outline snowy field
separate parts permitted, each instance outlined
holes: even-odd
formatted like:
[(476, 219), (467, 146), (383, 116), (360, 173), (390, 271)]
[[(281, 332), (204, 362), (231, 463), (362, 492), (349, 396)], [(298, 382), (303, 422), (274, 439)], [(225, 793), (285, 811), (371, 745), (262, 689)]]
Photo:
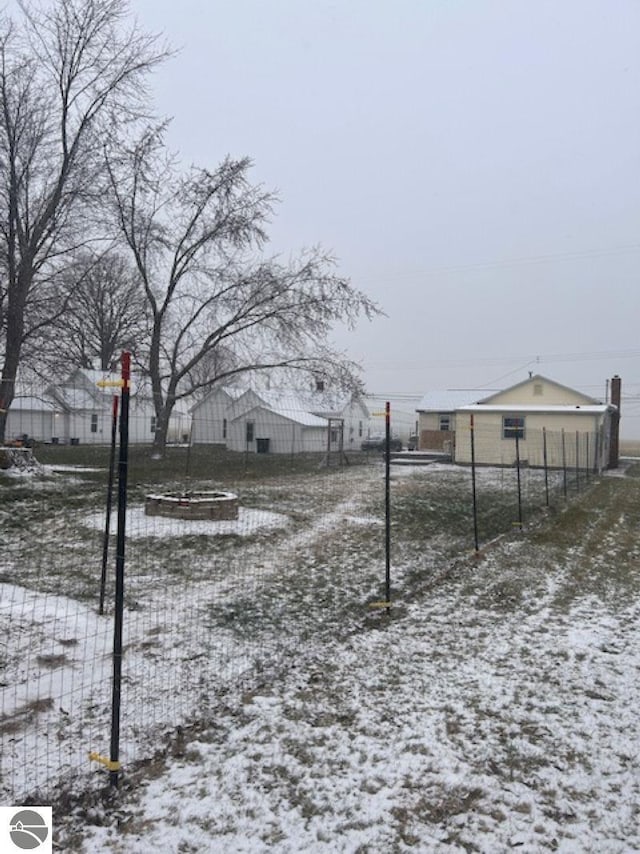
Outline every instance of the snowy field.
[[(183, 525), (145, 518), (135, 505), (130, 512), (132, 538), (125, 665), (124, 774), (120, 791), (104, 797), (97, 788), (105, 770), (92, 769), (89, 787), (73, 783), (53, 809), (60, 850), (84, 852), (309, 851), (639, 851), (640, 610), (635, 604), (638, 585), (640, 479), (606, 478), (560, 511), (534, 519), (529, 508), (524, 533), (507, 525), (507, 535), (494, 540), (505, 500), (513, 519), (509, 472), (485, 471), (479, 487), (486, 500), (480, 519), (494, 544), (474, 558), (468, 518), (458, 505), (468, 499), (469, 473), (440, 465), (394, 472), (393, 607), (390, 615), (367, 606), (380, 596), (384, 566), (381, 467), (372, 466), (328, 479), (246, 488), (244, 520), (233, 529), (185, 533)], [(68, 576), (63, 565), (35, 578), (25, 568), (22, 583), (7, 583), (8, 568), (19, 582), (18, 547), (4, 556), (0, 602), (0, 623), (12, 642), (3, 691), (3, 772), (27, 789), (36, 763), (54, 789), (57, 774), (108, 743), (111, 616), (99, 616), (87, 592), (92, 574)], [(81, 564), (100, 542), (101, 513), (87, 511), (78, 518), (75, 545)], [(527, 479), (525, 498), (540, 497), (540, 479)], [(33, 662), (33, 671), (22, 672), (16, 662)]]
[[(189, 742), (187, 749), (122, 796), (117, 813), (122, 825), (90, 828), (83, 836), (83, 851), (146, 852), (155, 849), (174, 852), (209, 851), (260, 852), (499, 851), (628, 852), (640, 850), (639, 700), (640, 610), (635, 604), (615, 614), (590, 596), (562, 615), (554, 611), (552, 583), (545, 599), (529, 602), (515, 613), (478, 606), (455, 581), (429, 601), (409, 605), (398, 621), (310, 651), (280, 682), (245, 698), (244, 704), (217, 717), (214, 726)], [(479, 572), (488, 579), (497, 571), (491, 558)], [(525, 548), (510, 551), (511, 559), (524, 558)], [(78, 827), (76, 815), (66, 827)]]

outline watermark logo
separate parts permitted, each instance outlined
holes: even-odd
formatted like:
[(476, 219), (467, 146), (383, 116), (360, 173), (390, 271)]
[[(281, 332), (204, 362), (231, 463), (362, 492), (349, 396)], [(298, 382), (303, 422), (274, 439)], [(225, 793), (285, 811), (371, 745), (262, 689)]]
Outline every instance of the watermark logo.
[(21, 854), (26, 851), (34, 851), (38, 854), (52, 854), (52, 807), (42, 806), (32, 807), (0, 807), (0, 851), (4, 854)]

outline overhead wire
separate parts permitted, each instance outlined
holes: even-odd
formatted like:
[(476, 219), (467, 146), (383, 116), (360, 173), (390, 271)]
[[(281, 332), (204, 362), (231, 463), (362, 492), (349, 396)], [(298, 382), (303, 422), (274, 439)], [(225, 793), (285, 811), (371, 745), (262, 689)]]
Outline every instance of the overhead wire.
[(423, 276), (430, 276), (460, 272), (469, 272), (477, 270), (487, 270), (548, 263), (559, 261), (568, 261), (602, 257), (607, 257), (640, 251), (640, 244), (629, 244), (616, 247), (588, 250), (581, 250), (557, 253), (551, 253), (509, 258), (493, 261), (478, 262), (429, 268), (418, 268), (401, 272), (388, 273), (383, 276), (374, 274), (360, 277), (369, 281), (386, 280), (392, 275), (394, 279), (403, 278), (413, 278)]

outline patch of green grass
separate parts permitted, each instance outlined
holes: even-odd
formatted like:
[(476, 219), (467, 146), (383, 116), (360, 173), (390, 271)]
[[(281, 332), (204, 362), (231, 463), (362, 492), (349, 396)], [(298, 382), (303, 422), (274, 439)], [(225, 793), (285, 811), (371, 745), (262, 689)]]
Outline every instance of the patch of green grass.
[[(223, 447), (214, 445), (167, 446), (163, 459), (152, 459), (151, 445), (131, 445), (128, 450), (129, 480), (132, 486), (136, 484), (183, 483), (187, 481), (220, 481), (229, 480), (252, 481), (277, 478), (281, 479), (303, 474), (331, 474), (336, 471), (336, 467), (322, 467), (324, 454), (248, 454), (230, 451)], [(39, 446), (34, 454), (40, 463), (47, 465), (94, 467), (101, 469), (99, 473), (85, 472), (82, 476), (88, 480), (104, 478), (110, 460), (110, 448), (106, 446), (82, 445), (73, 446), (52, 444)], [(366, 462), (357, 453), (349, 456), (349, 467), (359, 467)], [(118, 456), (116, 452), (116, 468), (118, 463)]]
[(530, 545), (544, 561), (555, 580), (559, 582), (555, 598), (556, 607), (567, 609), (578, 598), (595, 595), (605, 601), (626, 602), (640, 594), (640, 543), (638, 537), (640, 526), (640, 481), (635, 477), (615, 478), (605, 477), (593, 483), (592, 488), (567, 506), (564, 511), (550, 518), (546, 524), (531, 532)]

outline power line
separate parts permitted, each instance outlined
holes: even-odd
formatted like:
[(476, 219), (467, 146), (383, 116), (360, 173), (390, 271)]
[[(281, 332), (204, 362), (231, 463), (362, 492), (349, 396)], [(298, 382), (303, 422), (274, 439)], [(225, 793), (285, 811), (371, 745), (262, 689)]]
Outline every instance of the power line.
[(476, 366), (495, 367), (516, 363), (524, 363), (523, 370), (532, 364), (540, 365), (544, 363), (565, 363), (585, 361), (595, 361), (607, 359), (621, 359), (640, 358), (640, 349), (635, 349), (612, 351), (589, 351), (573, 353), (516, 355), (497, 357), (483, 357), (460, 360), (434, 360), (422, 361), (418, 364), (415, 359), (407, 361), (364, 362), (364, 367), (369, 368), (407, 369), (420, 370), (437, 367), (467, 367), (471, 365)]
[(492, 261), (418, 269), (381, 275), (354, 277), (372, 281), (405, 278), (410, 278), (479, 270), (487, 270), (499, 268), (507, 268), (526, 265), (532, 265), (564, 261), (581, 260), (590, 258), (607, 257), (640, 251), (640, 244), (629, 244), (616, 247), (588, 250), (581, 250), (570, 252), (542, 254)]

